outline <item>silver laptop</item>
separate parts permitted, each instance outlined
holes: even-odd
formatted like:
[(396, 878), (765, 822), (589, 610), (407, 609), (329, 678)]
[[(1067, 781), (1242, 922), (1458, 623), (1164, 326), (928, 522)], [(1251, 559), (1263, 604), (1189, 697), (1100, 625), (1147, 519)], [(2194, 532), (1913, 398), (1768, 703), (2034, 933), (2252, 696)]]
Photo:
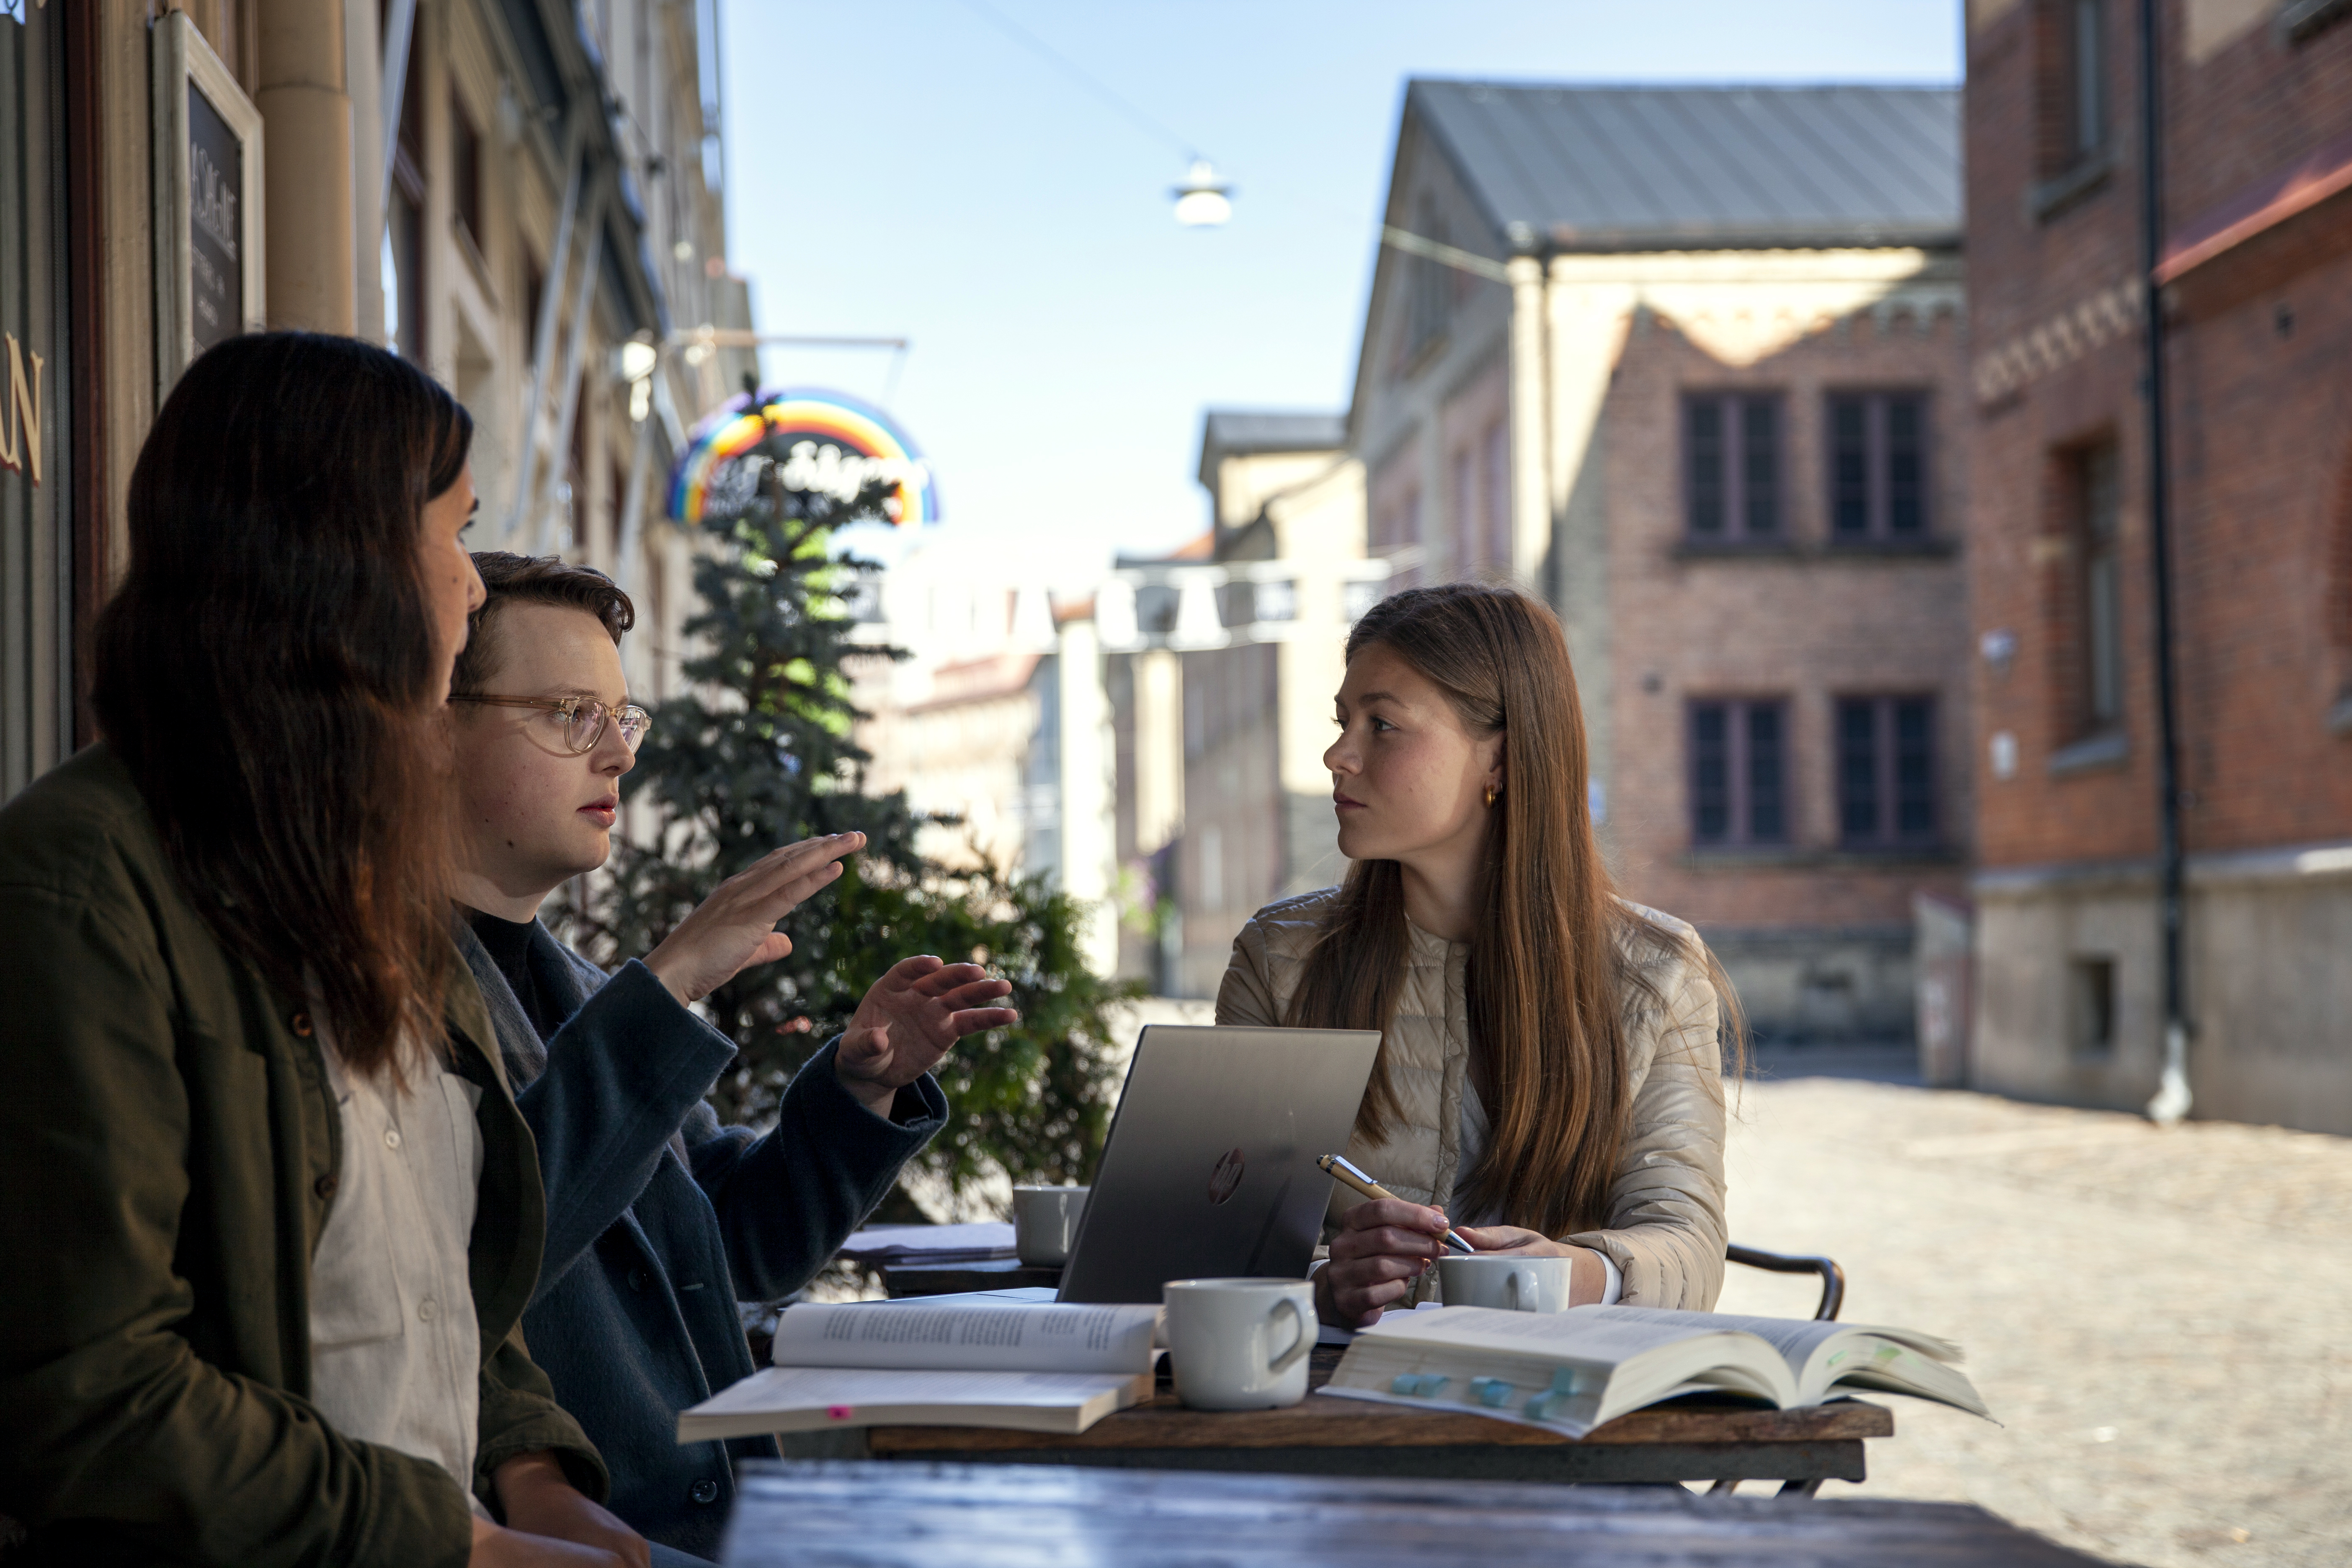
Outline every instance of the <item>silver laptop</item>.
[(1064, 1302), (1158, 1303), (1166, 1280), (1207, 1276), (1302, 1277), (1318, 1240), (1332, 1179), (1315, 1164), (1318, 1155), (1344, 1152), (1379, 1047), (1378, 1032), (1246, 1027), (1153, 1026), (1142, 1030), (1056, 1297)]

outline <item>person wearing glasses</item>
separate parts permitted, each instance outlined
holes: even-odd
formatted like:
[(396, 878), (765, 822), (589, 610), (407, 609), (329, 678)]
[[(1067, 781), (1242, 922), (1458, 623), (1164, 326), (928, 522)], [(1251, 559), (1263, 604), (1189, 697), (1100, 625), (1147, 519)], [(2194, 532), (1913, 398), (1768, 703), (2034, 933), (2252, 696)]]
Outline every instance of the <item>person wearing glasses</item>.
[(536, 1138), (547, 1192), (548, 1237), (538, 1289), (522, 1321), (536, 1358), (611, 1466), (614, 1511), (656, 1544), (656, 1563), (715, 1557), (733, 1492), (732, 1458), (776, 1454), (770, 1438), (679, 1445), (676, 1414), (754, 1371), (735, 1302), (778, 1300), (804, 1285), (889, 1191), (902, 1165), (944, 1126), (948, 1105), (929, 1069), (961, 1037), (1016, 1021), (998, 1002), (1012, 988), (976, 965), (914, 956), (893, 966), (866, 994), (846, 1028), (794, 1077), (768, 1134), (721, 1126), (705, 1101), (736, 1047), (688, 1007), (743, 969), (791, 952), (778, 921), (835, 879), (864, 837), (853, 833), (782, 847), (722, 885), (652, 952), (609, 974), (558, 942), (536, 916), (553, 889), (605, 863), (625, 775), (651, 721), (627, 699), (618, 644), (635, 619), (629, 597), (599, 572), (557, 559), (482, 552), (473, 556), (487, 595), (454, 676), (451, 703), (461, 820), (463, 949), (481, 985), (523, 1113)]

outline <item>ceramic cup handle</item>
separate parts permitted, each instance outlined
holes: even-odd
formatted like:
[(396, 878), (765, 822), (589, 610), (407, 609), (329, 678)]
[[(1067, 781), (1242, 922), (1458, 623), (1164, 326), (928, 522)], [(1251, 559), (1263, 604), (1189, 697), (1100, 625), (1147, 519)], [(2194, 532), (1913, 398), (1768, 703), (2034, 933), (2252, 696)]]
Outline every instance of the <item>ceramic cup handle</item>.
[(1315, 1337), (1306, 1312), (1294, 1299), (1286, 1296), (1278, 1300), (1267, 1315), (1269, 1329), (1276, 1316), (1286, 1310), (1290, 1314), (1296, 1331), (1293, 1344), (1268, 1363), (1268, 1373), (1284, 1373), (1306, 1354)]
[(1534, 1270), (1516, 1268), (1507, 1277), (1507, 1288), (1510, 1300), (1510, 1310), (1532, 1311), (1540, 1310), (1540, 1288)]

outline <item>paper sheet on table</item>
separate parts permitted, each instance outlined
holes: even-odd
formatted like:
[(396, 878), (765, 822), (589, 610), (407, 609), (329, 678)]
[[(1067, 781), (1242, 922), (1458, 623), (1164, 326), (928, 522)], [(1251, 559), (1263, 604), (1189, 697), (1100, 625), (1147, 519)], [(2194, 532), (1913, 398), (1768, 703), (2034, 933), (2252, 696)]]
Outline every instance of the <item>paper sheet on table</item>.
[(841, 1256), (858, 1261), (885, 1262), (957, 1261), (1011, 1258), (1016, 1256), (1013, 1226), (1005, 1221), (946, 1225), (873, 1226), (853, 1234), (839, 1249)]

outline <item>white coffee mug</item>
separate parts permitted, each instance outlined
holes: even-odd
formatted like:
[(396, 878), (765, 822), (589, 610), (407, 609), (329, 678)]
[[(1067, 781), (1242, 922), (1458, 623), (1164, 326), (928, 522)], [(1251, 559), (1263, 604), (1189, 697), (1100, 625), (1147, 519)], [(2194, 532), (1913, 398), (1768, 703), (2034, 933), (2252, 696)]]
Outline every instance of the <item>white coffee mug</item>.
[(1083, 1186), (1048, 1186), (1017, 1185), (1013, 1188), (1013, 1215), (1015, 1233), (1015, 1251), (1020, 1263), (1030, 1266), (1059, 1265), (1067, 1262), (1090, 1188)]
[(1200, 1410), (1273, 1409), (1297, 1404), (1307, 1394), (1307, 1356), (1317, 1339), (1317, 1320), (1311, 1283), (1298, 1279), (1229, 1278), (1177, 1280), (1165, 1283), (1166, 1331), (1177, 1394), (1184, 1405)]
[(1452, 1256), (1438, 1259), (1443, 1300), (1447, 1306), (1475, 1306), (1531, 1312), (1557, 1312), (1570, 1306), (1572, 1258), (1558, 1257), (1494, 1256)]

